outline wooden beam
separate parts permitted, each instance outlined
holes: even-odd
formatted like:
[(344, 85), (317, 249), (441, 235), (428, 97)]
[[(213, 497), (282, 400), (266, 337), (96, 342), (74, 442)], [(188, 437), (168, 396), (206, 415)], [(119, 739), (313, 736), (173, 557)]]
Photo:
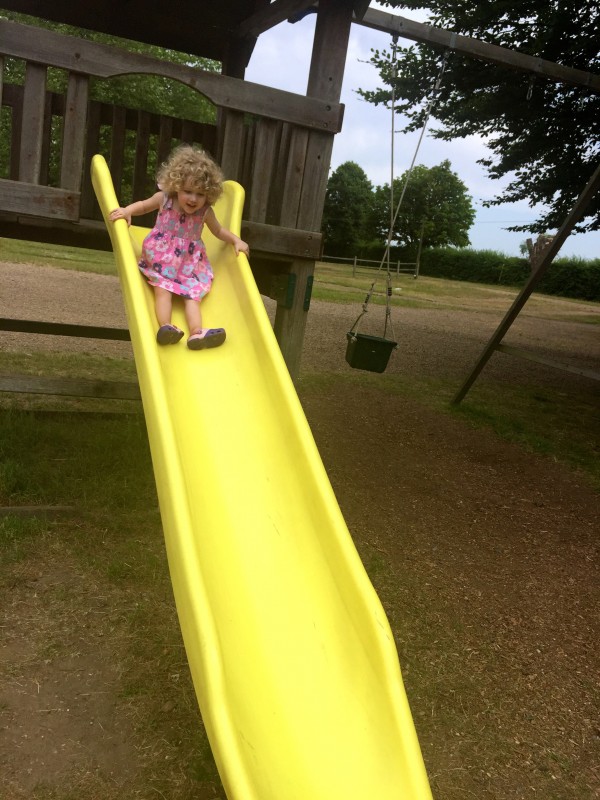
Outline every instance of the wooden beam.
[(531, 294), (535, 289), (556, 255), (575, 226), (583, 216), (589, 204), (600, 188), (600, 166), (598, 166), (585, 188), (579, 197), (574, 207), (549, 245), (544, 251), (527, 281), (483, 351), (480, 357), (462, 386), (452, 400), (452, 404), (458, 404), (462, 401), (493, 353), (498, 347)]
[(263, 252), (275, 255), (316, 260), (321, 257), (322, 235), (318, 232), (279, 227), (274, 225), (263, 224), (242, 220), (242, 237), (250, 244), (252, 252)]
[(585, 87), (594, 92), (600, 92), (600, 75), (568, 67), (543, 59), (506, 48), (484, 42), (386, 12), (369, 9), (361, 20), (355, 20), (358, 24), (393, 35), (397, 35), (410, 40), (441, 47), (481, 60), (489, 62), (511, 69), (529, 72), (552, 81)]
[(80, 193), (72, 191), (29, 183), (4, 179), (0, 179), (0, 207), (3, 212), (75, 221), (79, 220), (79, 205)]
[(0, 375), (0, 392), (53, 395), (60, 396), (87, 397), (102, 399), (113, 399), (140, 400), (141, 396), (138, 384), (134, 382), (115, 382), (62, 378), (50, 378), (28, 375)]
[(79, 192), (81, 188), (81, 179), (82, 173), (89, 88), (89, 77), (73, 73), (69, 75), (65, 109), (61, 159), (61, 187), (65, 189)]
[(319, 7), (315, 32), (307, 90), (307, 96), (315, 97), (335, 103), (340, 99), (352, 19), (352, 13), (345, 0), (321, 0)]
[(25, 81), (21, 143), (19, 161), (19, 179), (32, 184), (39, 184), (42, 156), (44, 125), (44, 114), (40, 112), (44, 108), (46, 85), (47, 67), (27, 61), (25, 76)]
[(315, 97), (307, 97), (290, 92), (138, 54), (129, 53), (114, 47), (81, 40), (73, 37), (0, 19), (0, 49), (4, 55), (42, 63), (72, 72), (107, 78), (134, 73), (157, 75), (176, 80), (196, 90), (216, 105), (260, 116), (268, 117), (313, 129), (335, 133), (342, 129), (343, 106)]
[(122, 341), (130, 341), (129, 329), (125, 329), (47, 322), (32, 320), (24, 320), (8, 318), (0, 318), (0, 330), (48, 335), (56, 335), (80, 338), (89, 338)]
[(236, 30), (236, 34), (241, 37), (246, 37), (251, 36), (255, 37), (295, 15), (299, 14), (315, 5), (314, 0), (275, 0), (266, 7), (248, 17), (240, 24)]
[(353, 9), (354, 7), (354, 18), (357, 20), (362, 20), (369, 7), (370, 0), (354, 0)]

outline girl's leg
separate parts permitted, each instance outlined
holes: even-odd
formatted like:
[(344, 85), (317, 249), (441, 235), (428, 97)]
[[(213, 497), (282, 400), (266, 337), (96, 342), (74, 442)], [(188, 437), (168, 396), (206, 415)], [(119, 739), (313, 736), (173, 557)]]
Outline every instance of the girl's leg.
[(168, 291), (160, 287), (154, 287), (155, 303), (155, 311), (159, 327), (171, 324), (172, 308), (172, 294)]
[(195, 300), (185, 299), (184, 304), (185, 314), (190, 334), (199, 333), (202, 329), (202, 317), (200, 309), (200, 302)]
[(215, 347), (220, 345), (225, 341), (226, 335), (225, 330), (221, 328), (204, 330), (202, 327), (202, 317), (200, 309), (200, 301), (185, 299), (185, 312), (190, 334), (187, 343), (188, 348), (192, 350), (196, 350)]
[(168, 291), (160, 287), (154, 287), (155, 301), (155, 311), (159, 327), (157, 334), (157, 342), (161, 345), (170, 345), (175, 344), (180, 341), (184, 334), (179, 328), (171, 325), (172, 307), (172, 294)]

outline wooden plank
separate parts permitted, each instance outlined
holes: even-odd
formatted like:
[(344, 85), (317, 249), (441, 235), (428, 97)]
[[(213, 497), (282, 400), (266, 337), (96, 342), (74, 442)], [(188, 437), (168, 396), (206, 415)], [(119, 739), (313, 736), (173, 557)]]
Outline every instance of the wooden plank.
[(128, 329), (57, 323), (32, 320), (26, 320), (7, 318), (0, 318), (0, 330), (47, 335), (56, 335), (80, 338), (88, 338), (119, 341), (130, 341), (130, 335)]
[[(95, 101), (90, 101), (88, 108), (84, 163), (88, 165), (91, 164), (92, 156), (99, 152), (101, 105)], [(103, 219), (96, 199), (91, 180), (91, 176), (89, 168), (84, 170), (82, 185), (82, 193), (80, 207), (80, 216), (88, 219)]]
[(358, 23), (367, 27), (422, 43), (442, 47), (477, 59), (520, 71), (529, 72), (549, 80), (577, 86), (584, 86), (594, 92), (600, 92), (600, 75), (569, 67), (492, 44), (486, 43), (470, 37), (464, 36), (386, 12), (373, 9), (369, 9)]
[(62, 188), (79, 191), (81, 186), (88, 101), (89, 80), (87, 76), (71, 73), (69, 77), (66, 98), (62, 145), (61, 172), (60, 184)]
[(199, 131), (198, 138), (195, 140), (203, 146), (211, 155), (216, 156), (217, 150), (217, 130), (215, 125), (203, 123), (195, 123)]
[(277, 136), (278, 140), (276, 153), (274, 155), (275, 161), (273, 170), (276, 177), (272, 180), (269, 195), (267, 216), (267, 220), (270, 224), (277, 225), (281, 224), (282, 207), (285, 188), (285, 181), (280, 178), (280, 176), (285, 176), (289, 157), (289, 152), (291, 132), (290, 126), (285, 123), (279, 123)]
[(109, 235), (103, 222), (86, 219), (81, 219), (77, 222), (39, 217), (32, 217), (3, 213), (0, 206), (0, 237), (24, 239), (37, 242), (58, 244), (62, 246), (84, 247), (104, 251), (111, 252), (112, 248)]
[[(319, 5), (307, 91), (307, 95), (319, 97), (329, 102), (336, 103), (340, 98), (353, 10), (345, 0), (321, 0)], [(323, 132), (311, 131), (308, 141), (303, 173), (303, 182), (298, 212), (297, 224), (301, 228), (312, 230), (320, 230), (333, 144), (333, 136)]]
[(256, 136), (256, 123), (250, 125), (244, 126), (243, 133), (244, 138), (242, 150), (243, 154), (239, 181), (246, 189), (246, 196), (245, 207), (249, 209), (252, 193), (252, 180), (253, 162), (254, 144)]
[(40, 109), (44, 108), (45, 100), (47, 68), (43, 66), (28, 62), (26, 66), (23, 108), (22, 130), (19, 159), (19, 179), (34, 185), (39, 183), (42, 153), (42, 147), (44, 115), (40, 113)]
[(294, 381), (299, 377), (303, 343), (308, 313), (304, 307), (304, 301), (307, 291), (307, 286), (314, 273), (314, 262), (310, 261), (298, 260), (291, 265), (290, 271), (296, 275), (296, 286), (291, 308), (278, 304), (274, 324), (274, 331), (290, 374)]
[(224, 119), (224, 128), (223, 139), (219, 156), (221, 167), (226, 178), (240, 181), (242, 165), (242, 160), (244, 136), (244, 114), (240, 112), (232, 111), (227, 110), (223, 115)]
[(307, 97), (234, 78), (189, 67), (138, 54), (128, 53), (115, 47), (95, 43), (17, 23), (0, 20), (0, 39), (3, 54), (28, 59), (76, 72), (107, 78), (130, 73), (159, 75), (180, 81), (209, 98), (215, 105), (297, 124), (305, 127), (336, 132), (341, 129), (343, 107), (338, 103), (325, 102), (315, 97)]
[(52, 137), (52, 124), (53, 120), (52, 111), (52, 95), (46, 91), (43, 109), (42, 142), (41, 157), (41, 164), (39, 174), (39, 183), (43, 185), (48, 185), (50, 172), (51, 145)]
[[(19, 156), (22, 128), (23, 106), (23, 92), (21, 91), (16, 93), (15, 101), (12, 105), (12, 109), (10, 153), (10, 163), (9, 178), (12, 180), (18, 180), (19, 176)], [(9, 94), (8, 90), (14, 88), (6, 86), (4, 93), (5, 97)]]
[(133, 200), (143, 199), (148, 196), (148, 177), (147, 173), (148, 167), (149, 130), (150, 126), (149, 113), (141, 110), (138, 113), (138, 119), (134, 165), (133, 188)]
[(79, 204), (80, 194), (76, 192), (18, 181), (0, 179), (0, 208), (6, 212), (74, 221), (79, 220)]
[(182, 120), (181, 123), (182, 127), (181, 134), (181, 139), (183, 143), (192, 144), (194, 143), (196, 134), (196, 125), (193, 121), (187, 120)]
[(251, 15), (241, 22), (238, 26), (235, 31), (236, 36), (240, 38), (249, 36), (255, 37), (284, 21), (314, 6), (315, 0), (274, 0), (275, 1)]
[(285, 176), (283, 183), (283, 194), (279, 224), (285, 227), (294, 228), (299, 225), (299, 212), (303, 181), (305, 175), (309, 133), (306, 129), (294, 128), (290, 138)]
[(278, 122), (260, 118), (256, 126), (256, 136), (253, 154), (253, 163), (251, 183), (251, 194), (247, 213), (250, 220), (262, 223), (267, 222), (267, 214), (270, 190), (272, 181), (277, 150), (277, 140)]
[(124, 169), (124, 159), (126, 135), (126, 111), (123, 107), (115, 106), (113, 108), (111, 130), (110, 171), (116, 196), (120, 198)]
[(320, 0), (319, 4), (307, 90), (307, 94), (336, 104), (340, 99), (352, 19), (352, 10), (346, 0)]
[(166, 160), (172, 148), (173, 128), (173, 117), (161, 116), (159, 132), (157, 143), (157, 164), (160, 165)]
[(370, 0), (354, 0), (353, 5), (354, 15), (355, 19), (360, 20), (363, 18), (370, 4)]
[(308, 141), (301, 200), (298, 215), (298, 227), (310, 230), (320, 230), (329, 169), (333, 145), (333, 136), (315, 132), (310, 132)]
[(0, 375), (0, 392), (53, 395), (58, 396), (89, 397), (101, 399), (114, 399), (137, 400), (141, 398), (138, 384), (133, 382), (113, 382), (63, 378), (49, 378), (26, 375)]
[(314, 231), (283, 228), (279, 226), (259, 223), (244, 219), (242, 223), (242, 238), (249, 242), (252, 252), (259, 252), (296, 258), (303, 258), (315, 260), (321, 256), (322, 236), (320, 232)]

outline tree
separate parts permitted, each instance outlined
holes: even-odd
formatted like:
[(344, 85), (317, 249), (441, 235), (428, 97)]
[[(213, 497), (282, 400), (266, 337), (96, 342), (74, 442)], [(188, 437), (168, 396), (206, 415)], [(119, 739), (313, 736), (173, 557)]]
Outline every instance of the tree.
[(373, 187), (363, 169), (356, 162), (348, 161), (340, 165), (331, 175), (328, 181), (323, 216), (322, 228), (326, 247), (330, 253), (341, 256), (354, 256), (367, 235), (366, 224), (371, 212), (373, 197)]
[[(468, 232), (474, 221), (475, 211), (465, 185), (451, 169), (450, 161), (446, 160), (435, 167), (416, 166), (408, 177), (408, 171), (394, 181), (394, 214), (398, 203), (402, 199), (395, 222), (392, 240), (415, 255), (419, 247), (452, 246), (465, 247), (469, 245)], [(377, 235), (383, 241), (387, 241), (391, 217), (389, 184), (375, 190), (371, 224)], [(402, 191), (406, 182), (406, 188), (402, 198)]]
[[(537, 232), (559, 227), (594, 170), (600, 153), (600, 98), (585, 88), (556, 83), (457, 54), (449, 54), (445, 75), (432, 112), (443, 125), (431, 134), (445, 140), (476, 134), (483, 136), (492, 155), (480, 161), (492, 179), (508, 176), (511, 182), (488, 205), (528, 199), (530, 206), (545, 205), (534, 225), (516, 226), (511, 229)], [(596, 0), (492, 0), (475, 3), (459, 3), (454, 0), (431, 0), (428, 4), (431, 24), (501, 46), (589, 72), (600, 72), (600, 7)], [(395, 82), (397, 109), (408, 117), (407, 130), (416, 130), (422, 126), (426, 103), (443, 57), (442, 51), (425, 44), (399, 49), (398, 77)], [(388, 53), (375, 51), (371, 61), (379, 69), (384, 87), (374, 91), (360, 91), (363, 97), (376, 104), (390, 102), (392, 75)], [(578, 230), (600, 229), (600, 196), (591, 203)], [(420, 0), (388, 0), (387, 5), (404, 9), (421, 8)]]

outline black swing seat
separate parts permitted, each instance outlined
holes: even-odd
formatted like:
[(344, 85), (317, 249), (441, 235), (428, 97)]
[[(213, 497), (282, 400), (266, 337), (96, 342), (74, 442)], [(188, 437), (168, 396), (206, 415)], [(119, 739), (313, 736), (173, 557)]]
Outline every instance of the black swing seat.
[(346, 352), (346, 360), (352, 368), (381, 373), (385, 371), (392, 351), (397, 347), (397, 342), (388, 339), (349, 331), (347, 335), (348, 342)]

